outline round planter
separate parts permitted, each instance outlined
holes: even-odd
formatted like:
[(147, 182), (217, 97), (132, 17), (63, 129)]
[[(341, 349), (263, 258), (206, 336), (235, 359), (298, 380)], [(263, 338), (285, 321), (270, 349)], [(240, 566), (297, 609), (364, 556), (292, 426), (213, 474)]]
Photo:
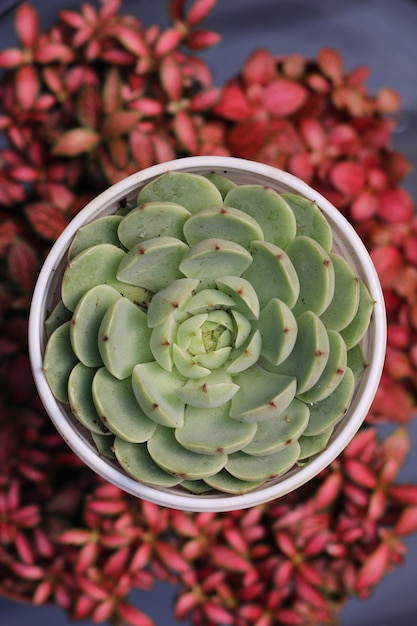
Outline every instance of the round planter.
[[(88, 204), (73, 220), (53, 246), (41, 270), (33, 296), (29, 325), (29, 347), (34, 378), (43, 404), (58, 431), (67, 443), (80, 458), (99, 475), (130, 494), (167, 507), (193, 511), (226, 511), (247, 508), (278, 498), (298, 488), (314, 477), (337, 457), (351, 440), (365, 419), (379, 384), (385, 356), (386, 324), (383, 295), (375, 269), (363, 244), (352, 227), (331, 203), (303, 182), (292, 175), (269, 166), (231, 157), (204, 156), (179, 159), (153, 166), (130, 176), (109, 188)], [(281, 193), (295, 193), (315, 201), (327, 219), (333, 232), (333, 249), (347, 260), (354, 271), (366, 284), (375, 304), (369, 328), (362, 342), (362, 348), (367, 366), (357, 382), (349, 410), (336, 426), (326, 449), (311, 459), (307, 465), (295, 467), (283, 475), (244, 495), (233, 495), (218, 493), (195, 495), (176, 487), (167, 489), (151, 487), (138, 482), (127, 475), (117, 463), (99, 455), (87, 431), (75, 418), (68, 407), (55, 399), (47, 383), (42, 367), (46, 338), (44, 323), (48, 313), (60, 297), (60, 284), (67, 261), (67, 251), (76, 232), (81, 226), (98, 218), (115, 212), (123, 199), (134, 200), (142, 187), (152, 179), (166, 172), (175, 170), (203, 174), (215, 172), (228, 177), (238, 184), (252, 183), (266, 185)]]

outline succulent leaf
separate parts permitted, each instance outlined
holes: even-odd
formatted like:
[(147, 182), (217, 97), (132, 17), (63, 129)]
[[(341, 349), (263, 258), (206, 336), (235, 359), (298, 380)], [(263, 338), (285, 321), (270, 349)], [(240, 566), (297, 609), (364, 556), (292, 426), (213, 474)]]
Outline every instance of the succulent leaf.
[(296, 303), (293, 308), (293, 312), (296, 316), (306, 311), (311, 311), (319, 315), (325, 311), (331, 302), (334, 294), (335, 284), (335, 279), (333, 265), (330, 257), (323, 247), (313, 240), (304, 236), (297, 236), (288, 246), (286, 251), (294, 266), (300, 283), (300, 294)]
[(280, 476), (293, 467), (299, 458), (300, 448), (298, 440), (280, 450), (267, 456), (253, 456), (246, 454), (242, 451), (229, 455), (225, 468), (230, 474), (239, 479), (245, 481), (263, 481)]
[(109, 307), (122, 297), (118, 291), (108, 285), (97, 285), (85, 293), (79, 301), (74, 311), (70, 328), (70, 333), (72, 348), (78, 359), (88, 367), (99, 367), (103, 362), (99, 347), (99, 330), (104, 316)]
[(141, 205), (128, 213), (121, 221), (118, 227), (117, 235), (121, 243), (128, 249), (132, 248), (143, 241), (160, 236), (168, 236), (184, 240), (183, 231), (183, 227), (190, 215), (189, 211), (180, 205), (175, 203), (166, 201), (167, 202), (150, 202)]
[(160, 367), (156, 362), (136, 364), (132, 374), (132, 385), (135, 396), (140, 406), (144, 412), (149, 418), (157, 423), (174, 428), (183, 424), (184, 417), (185, 403), (176, 393), (178, 387), (184, 383), (184, 378), (175, 370), (168, 372)]
[(116, 437), (114, 443), (114, 451), (117, 459), (123, 469), (131, 476), (135, 479), (146, 484), (159, 487), (172, 487), (181, 483), (181, 477), (172, 475), (163, 470), (158, 464), (156, 464), (150, 455), (146, 443), (140, 444), (132, 443)]
[(193, 246), (197, 242), (221, 236), (222, 239), (234, 242), (247, 249), (253, 240), (264, 240), (263, 232), (257, 221), (246, 213), (237, 209), (221, 205), (223, 206), (212, 207), (202, 210), (195, 214), (185, 223), (184, 230), (184, 236), (189, 246)]
[(196, 243), (186, 251), (179, 265), (180, 270), (187, 278), (197, 278), (203, 281), (208, 285), (214, 286), (215, 281), (218, 277), (230, 275), (241, 276), (251, 263), (252, 258), (249, 252), (244, 248), (236, 243), (217, 238), (212, 238)]
[(357, 312), (351, 323), (340, 331), (348, 349), (349, 350), (358, 344), (363, 337), (368, 327), (373, 310), (374, 302), (364, 282), (359, 278), (359, 303)]
[(217, 371), (215, 370), (206, 376), (198, 379), (190, 379), (182, 386), (176, 388), (175, 392), (178, 398), (186, 404), (200, 408), (214, 408), (222, 405), (230, 400), (239, 391), (239, 386), (233, 382), (226, 372), (221, 369)]
[(134, 443), (144, 443), (151, 437), (157, 426), (155, 422), (147, 417), (140, 407), (133, 392), (132, 385), (130, 378), (120, 380), (112, 376), (105, 367), (98, 369), (92, 381), (92, 396), (95, 408), (101, 419), (102, 423), (115, 435), (124, 440)]
[(126, 298), (119, 298), (108, 308), (102, 319), (97, 336), (97, 342), (102, 361), (112, 375), (121, 380), (131, 375), (135, 364), (153, 361), (153, 356), (150, 347), (151, 330), (147, 326), (146, 314), (141, 309)]
[(62, 299), (64, 304), (69, 310), (73, 311), (81, 297), (90, 289), (96, 285), (105, 284), (109, 285), (134, 302), (141, 304), (149, 299), (147, 291), (141, 287), (121, 282), (116, 277), (119, 266), (126, 254), (122, 249), (110, 244), (99, 244), (85, 250), (70, 261), (64, 273), (62, 281)]
[(334, 392), (336, 388), (340, 383), (344, 377), (347, 365), (347, 352), (346, 345), (339, 333), (332, 330), (328, 330), (329, 348), (329, 356), (325, 367), (319, 379), (310, 389), (296, 396), (304, 402), (312, 403), (321, 401)]
[(298, 441), (300, 447), (300, 451), (298, 461), (303, 461), (309, 459), (323, 450), (327, 447), (329, 441), (334, 429), (332, 425), (331, 427), (319, 434), (310, 436), (304, 435), (301, 436)]
[(109, 215), (93, 221), (81, 227), (76, 233), (68, 251), (68, 259), (70, 260), (74, 258), (83, 251), (95, 245), (106, 243), (116, 246), (120, 245), (117, 231), (122, 218), (118, 215)]
[(209, 206), (222, 205), (223, 201), (221, 194), (215, 185), (207, 178), (193, 173), (175, 172), (169, 172), (150, 182), (142, 188), (138, 195), (137, 201), (138, 205), (149, 202), (160, 201), (170, 201), (179, 204), (187, 209), (193, 214)]
[(265, 366), (279, 373), (295, 377), (297, 381), (297, 395), (302, 394), (316, 384), (323, 372), (328, 360), (329, 354), (329, 341), (328, 334), (324, 325), (318, 316), (311, 311), (307, 311), (300, 315), (297, 319), (298, 332), (294, 348), (286, 360), (278, 366), (274, 368), (270, 368), (267, 361)]
[(185, 410), (184, 426), (176, 429), (175, 434), (177, 441), (186, 449), (202, 454), (230, 454), (246, 446), (248, 442), (252, 440), (257, 428), (256, 424), (237, 422), (231, 419), (229, 413), (230, 407), (228, 402), (218, 407), (210, 408), (195, 407), (188, 405)]
[(92, 382), (97, 370), (98, 369), (89, 367), (80, 362), (72, 369), (68, 382), (68, 394), (71, 410), (80, 423), (93, 433), (106, 434), (108, 430), (98, 414), (93, 401), (92, 392)]
[(226, 454), (202, 454), (191, 451), (183, 447), (176, 439), (174, 429), (159, 426), (156, 431), (147, 444), (149, 453), (153, 460), (169, 474), (193, 480), (202, 479), (217, 473), (223, 468), (228, 458)]
[(303, 433), (308, 423), (310, 411), (307, 405), (299, 400), (294, 399), (283, 413), (266, 421), (258, 422), (256, 432), (249, 444), (242, 448), (242, 451), (249, 455), (258, 456), (264, 456), (275, 453), (291, 443), (297, 440)]
[(296, 236), (300, 235), (309, 237), (313, 239), (323, 247), (327, 252), (331, 252), (333, 241), (333, 235), (329, 224), (323, 214), (315, 203), (301, 196), (294, 194), (282, 194), (282, 198), (284, 198), (293, 211), (296, 222)]
[(47, 337), (49, 338), (53, 332), (55, 330), (60, 326), (66, 322), (71, 320), (72, 316), (72, 312), (67, 309), (62, 301), (60, 299), (53, 309), (49, 314), (44, 324)]
[(258, 481), (242, 480), (231, 475), (226, 469), (222, 469), (221, 471), (211, 477), (205, 478), (204, 482), (210, 487), (217, 490), (227, 493), (239, 495), (247, 493), (260, 486), (266, 481), (262, 479)]
[(342, 380), (333, 393), (321, 401), (313, 403), (309, 406), (310, 410), (310, 417), (309, 422), (303, 434), (307, 436), (319, 435), (331, 428), (344, 416), (351, 401), (353, 395), (355, 380), (352, 370), (347, 368)]
[(281, 414), (287, 408), (294, 398), (296, 390), (296, 381), (294, 377), (285, 375), (275, 374), (264, 370), (257, 364), (235, 375), (234, 379), (240, 390), (233, 396), (230, 412), (231, 417), (240, 421), (251, 422), (264, 421)]
[(134, 247), (125, 254), (118, 267), (117, 280), (146, 289), (152, 292), (156, 292), (170, 285), (170, 283), (182, 276), (179, 266), (181, 260), (188, 249), (187, 245), (182, 241), (173, 237), (157, 237), (147, 240)]
[(262, 341), (261, 355), (274, 365), (278, 365), (284, 361), (289, 356), (293, 349), (297, 336), (298, 327), (297, 322), (290, 308), (281, 300), (273, 297), (261, 311), (257, 325), (261, 335)]
[(270, 242), (284, 249), (294, 237), (296, 233), (296, 223), (294, 215), (289, 205), (283, 197), (271, 188), (260, 185), (238, 185), (229, 191), (224, 200), (225, 206), (233, 207), (247, 213), (256, 220), (262, 229), (265, 240)]
[(261, 308), (265, 307), (272, 298), (276, 297), (282, 300), (289, 308), (293, 307), (299, 297), (300, 285), (296, 270), (288, 255), (280, 248), (269, 242), (258, 242), (256, 241), (251, 244), (250, 251), (252, 255), (252, 262), (247, 269), (243, 272), (242, 277), (252, 284), (257, 294)]
[(335, 287), (333, 297), (329, 305), (320, 317), (328, 329), (340, 331), (351, 323), (357, 313), (359, 304), (360, 289), (359, 280), (354, 274), (347, 262), (339, 255), (333, 253), (329, 253), (333, 266), (335, 274)]
[(68, 380), (71, 372), (78, 362), (78, 360), (72, 349), (70, 337), (70, 331), (71, 321), (66, 321), (51, 334), (46, 346), (43, 363), (43, 369), (46, 379), (51, 390), (55, 397), (60, 401), (65, 403), (69, 403), (68, 390)]
[(236, 183), (229, 179), (221, 175), (216, 172), (211, 172), (205, 175), (217, 188), (220, 192), (223, 199), (230, 190), (236, 186)]
[(153, 296), (148, 308), (147, 314), (148, 326), (154, 328), (163, 321), (176, 310), (180, 308), (181, 304), (189, 297), (199, 284), (198, 279), (191, 279), (181, 278), (171, 283), (166, 287), (160, 290)]

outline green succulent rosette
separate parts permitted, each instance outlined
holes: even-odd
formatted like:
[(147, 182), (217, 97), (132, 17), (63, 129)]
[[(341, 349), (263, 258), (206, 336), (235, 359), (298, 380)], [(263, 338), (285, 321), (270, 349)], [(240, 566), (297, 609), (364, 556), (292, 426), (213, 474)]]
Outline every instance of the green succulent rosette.
[(301, 464), (325, 448), (336, 424), (344, 417), (353, 396), (355, 382), (365, 366), (360, 343), (368, 327), (374, 304), (366, 287), (341, 256), (334, 252), (331, 228), (316, 204), (297, 195), (283, 194), (258, 184), (238, 185), (220, 175), (169, 172), (150, 181), (138, 194), (137, 205), (83, 226), (73, 238), (62, 282), (61, 299), (46, 321), (48, 339), (44, 359), (44, 372), (55, 398), (70, 405), (71, 411), (83, 426), (89, 430), (100, 454), (116, 461), (133, 479), (155, 487), (180, 486), (196, 494), (214, 490), (241, 495)]

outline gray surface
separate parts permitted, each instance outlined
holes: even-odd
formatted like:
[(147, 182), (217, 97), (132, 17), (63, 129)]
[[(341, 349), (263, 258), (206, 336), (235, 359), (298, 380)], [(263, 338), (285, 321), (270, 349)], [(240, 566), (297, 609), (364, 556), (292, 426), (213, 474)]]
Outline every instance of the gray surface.
[[(417, 164), (417, 3), (410, 0), (247, 0), (218, 0), (218, 5), (205, 25), (221, 32), (224, 38), (220, 45), (204, 54), (212, 69), (215, 81), (220, 84), (233, 75), (241, 68), (245, 58), (257, 47), (266, 47), (278, 54), (300, 52), (313, 57), (322, 46), (333, 46), (342, 53), (348, 70), (365, 63), (372, 70), (368, 84), (372, 92), (383, 86), (395, 87), (402, 97), (403, 113), (401, 129), (395, 136), (396, 147)], [(409, 551), (404, 564), (386, 577), (367, 601), (350, 600), (341, 617), (341, 626), (414, 626), (417, 622), (417, 535), (407, 539)], [(54, 607), (34, 607), (16, 604), (0, 598), (0, 624), (18, 626), (66, 626), (71, 624), (61, 610)], [(173, 588), (160, 583), (154, 591), (134, 594), (135, 604), (154, 618), (158, 626), (174, 626), (178, 623), (172, 617)], [(135, 13), (146, 23), (166, 23), (167, 0), (124, 0), (123, 11)], [(40, 8), (45, 26), (50, 24), (57, 9), (78, 7), (82, 0), (32, 0), (32, 4)], [(10, 7), (19, 4), (14, 0), (0, 0), (0, 13), (5, 12), (0, 24), (0, 44), (2, 48), (13, 43), (12, 14)], [(417, 483), (417, 424), (414, 420), (410, 427), (413, 445), (408, 461), (403, 469), (401, 480)], [(417, 171), (404, 183), (417, 201)], [(77, 622), (82, 626), (92, 626), (92, 621)]]

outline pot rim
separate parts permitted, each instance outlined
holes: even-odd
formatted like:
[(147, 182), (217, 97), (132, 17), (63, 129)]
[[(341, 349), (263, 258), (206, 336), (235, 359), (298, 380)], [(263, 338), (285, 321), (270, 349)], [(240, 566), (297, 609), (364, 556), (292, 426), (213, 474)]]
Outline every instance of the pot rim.
[[(203, 511), (222, 512), (251, 507), (280, 497), (302, 486), (330, 464), (345, 448), (359, 429), (367, 414), (379, 385), (385, 358), (386, 334), (386, 319), (383, 293), (374, 265), (363, 243), (352, 226), (330, 202), (307, 184), (293, 175), (268, 165), (235, 157), (213, 156), (197, 156), (180, 158), (152, 166), (129, 176), (108, 188), (87, 204), (75, 217), (53, 245), (41, 269), (33, 294), (29, 319), (29, 353), (34, 380), (43, 404), (55, 426), (68, 445), (85, 463), (99, 475), (128, 493), (166, 507), (198, 512)], [(178, 170), (199, 173), (214, 171), (232, 176), (250, 174), (252, 178), (269, 179), (270, 186), (296, 193), (316, 202), (327, 218), (334, 232), (344, 237), (348, 255), (355, 264), (355, 269), (367, 285), (375, 304), (370, 326), (367, 335), (369, 361), (357, 384), (350, 409), (336, 427), (328, 446), (314, 457), (304, 466), (293, 469), (282, 476), (248, 493), (240, 495), (221, 493), (195, 495), (184, 491), (148, 486), (131, 478), (109, 460), (100, 456), (94, 446), (87, 439), (83, 427), (70, 419), (62, 404), (55, 399), (47, 383), (42, 367), (45, 342), (44, 324), (50, 292), (59, 285), (59, 270), (74, 235), (80, 227), (102, 215), (113, 213), (121, 199), (136, 196), (138, 189), (151, 179), (169, 171)]]

